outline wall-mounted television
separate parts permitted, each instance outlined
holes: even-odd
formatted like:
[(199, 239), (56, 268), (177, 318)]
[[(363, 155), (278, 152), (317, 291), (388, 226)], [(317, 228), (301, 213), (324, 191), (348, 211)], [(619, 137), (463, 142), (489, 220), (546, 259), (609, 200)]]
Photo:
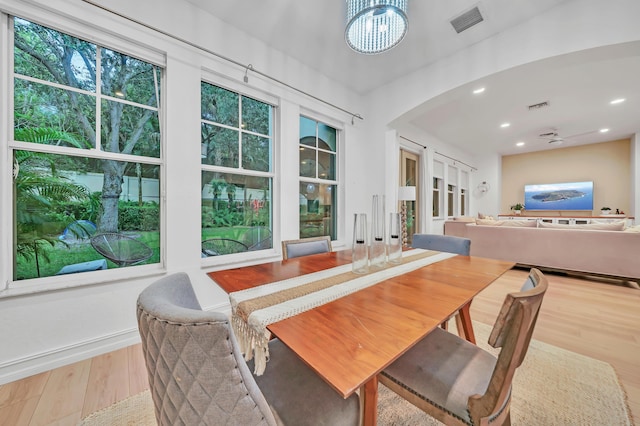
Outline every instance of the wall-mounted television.
[(537, 184), (525, 185), (525, 210), (549, 210), (553, 211), (574, 210), (593, 210), (593, 182), (573, 182), (569, 183)]

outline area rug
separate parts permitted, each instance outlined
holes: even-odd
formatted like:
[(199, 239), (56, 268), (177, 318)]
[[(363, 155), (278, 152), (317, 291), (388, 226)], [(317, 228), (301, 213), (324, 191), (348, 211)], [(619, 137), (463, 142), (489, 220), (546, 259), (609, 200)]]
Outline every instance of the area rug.
[[(617, 379), (616, 373), (610, 364), (537, 341), (532, 340), (525, 360), (514, 378), (511, 415), (512, 425), (579, 426), (633, 426), (626, 402), (626, 396)], [(92, 414), (83, 419), (80, 426), (156, 426), (154, 411), (149, 391), (145, 391)], [(393, 425), (442, 425), (397, 396), (380, 384), (378, 411), (378, 424), (382, 426)], [(474, 329), (479, 346), (496, 353), (486, 342), (491, 329), (488, 325), (474, 322)]]

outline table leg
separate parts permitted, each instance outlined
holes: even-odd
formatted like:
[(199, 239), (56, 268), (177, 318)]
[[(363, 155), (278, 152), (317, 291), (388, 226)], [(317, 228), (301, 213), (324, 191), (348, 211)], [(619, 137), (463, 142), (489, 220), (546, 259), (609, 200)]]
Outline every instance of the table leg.
[(459, 310), (456, 316), (456, 324), (460, 334), (462, 338), (463, 337), (470, 342), (474, 344), (476, 343), (475, 337), (472, 325), (470, 314), (470, 309), (471, 301)]
[(378, 380), (377, 376), (375, 376), (363, 385), (360, 390), (360, 398), (362, 413), (362, 426), (375, 426), (377, 423), (377, 411), (378, 389)]

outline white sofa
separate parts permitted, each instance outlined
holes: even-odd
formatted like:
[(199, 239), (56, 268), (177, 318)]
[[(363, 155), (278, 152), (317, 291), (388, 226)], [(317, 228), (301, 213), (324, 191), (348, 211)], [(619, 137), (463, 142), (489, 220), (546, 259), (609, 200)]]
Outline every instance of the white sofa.
[(587, 225), (564, 226), (543, 224), (534, 226), (506, 226), (478, 225), (472, 221), (449, 227), (447, 234), (462, 236), (471, 239), (471, 255), (512, 261), (522, 265), (607, 276), (640, 282), (640, 232), (632, 232), (620, 230), (608, 230), (591, 228)]

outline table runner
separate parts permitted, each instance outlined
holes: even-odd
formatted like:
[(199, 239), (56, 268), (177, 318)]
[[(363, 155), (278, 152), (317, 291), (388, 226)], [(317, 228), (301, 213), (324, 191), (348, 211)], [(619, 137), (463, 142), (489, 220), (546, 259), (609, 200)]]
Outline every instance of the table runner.
[(352, 273), (352, 264), (344, 265), (236, 292), (229, 293), (232, 310), (232, 325), (241, 350), (245, 355), (247, 361), (255, 357), (254, 372), (258, 376), (264, 372), (268, 358), (268, 344), (271, 334), (267, 329), (268, 325), (314, 308), (388, 279), (411, 271), (441, 260), (456, 256), (455, 254), (419, 249), (413, 249), (403, 254), (402, 263), (398, 265), (388, 264), (384, 269), (376, 270), (364, 275)]

